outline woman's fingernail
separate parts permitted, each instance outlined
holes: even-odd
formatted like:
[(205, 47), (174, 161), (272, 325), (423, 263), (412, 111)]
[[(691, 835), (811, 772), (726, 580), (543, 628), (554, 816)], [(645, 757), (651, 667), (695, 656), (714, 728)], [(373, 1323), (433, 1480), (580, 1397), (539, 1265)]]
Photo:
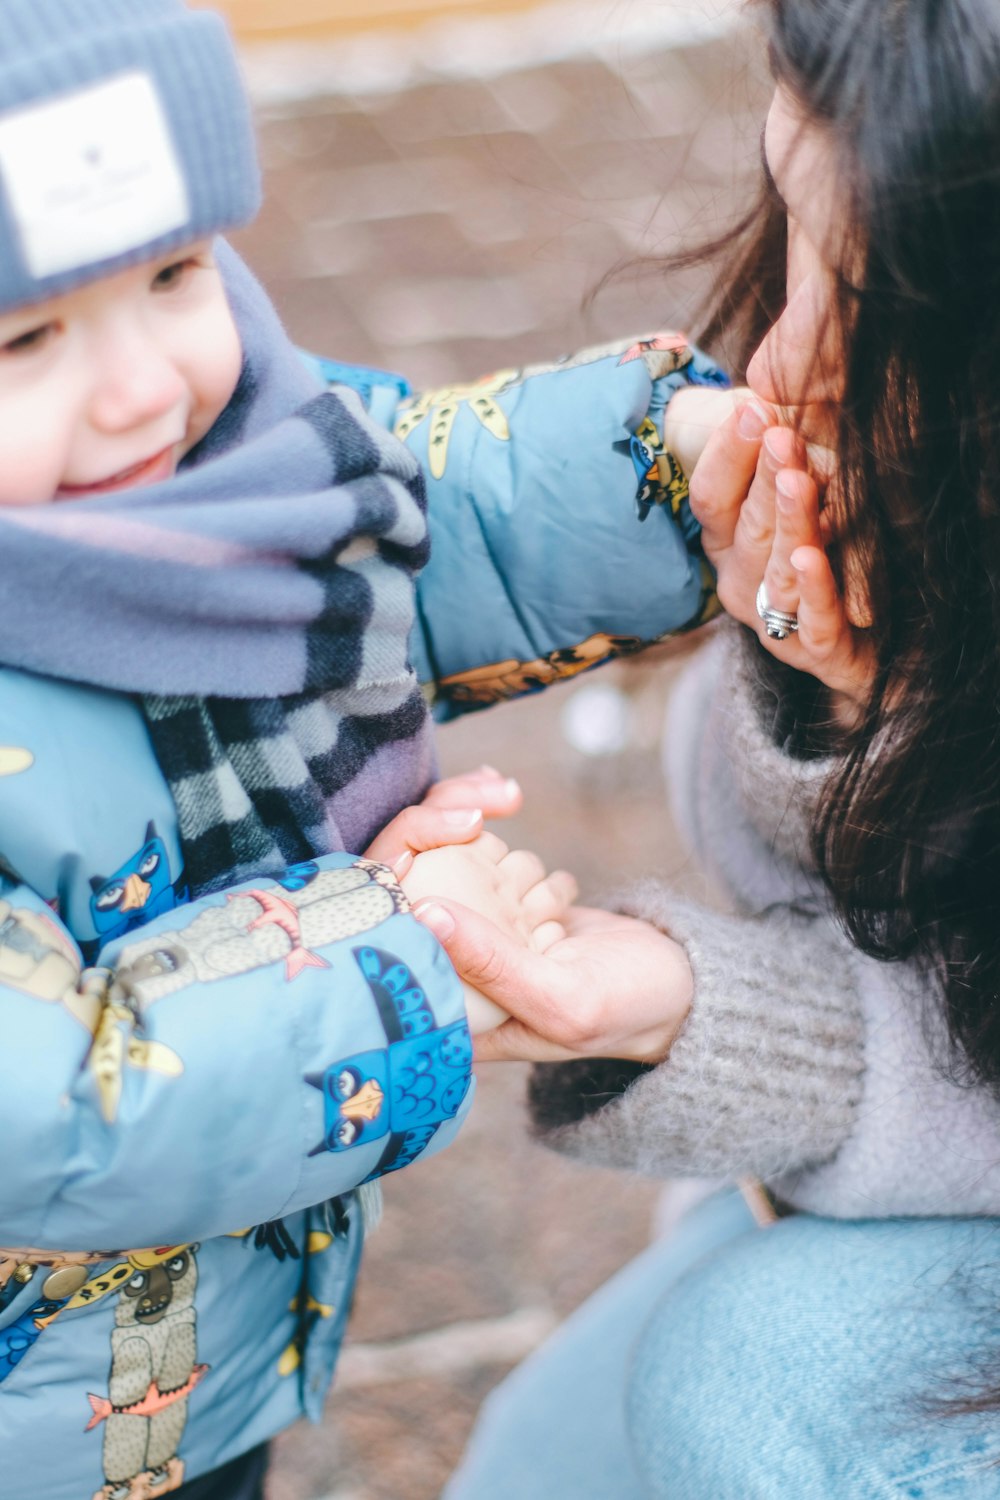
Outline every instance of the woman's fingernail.
[(497, 768), (488, 763), (483, 763), (478, 769), (478, 773), (500, 778), (501, 774)]
[(413, 909), (413, 914), (423, 925), (427, 926), (440, 941), (444, 942), (454, 933), (456, 925), (454, 919), (446, 909), (432, 901), (424, 901), (418, 903)]
[(797, 548), (790, 554), (790, 561), (793, 568), (798, 572), (804, 571), (805, 560), (807, 555), (805, 548)]
[(785, 515), (792, 515), (797, 509), (797, 499), (795, 491), (783, 474), (779, 473), (775, 481), (776, 501), (776, 508)]
[(777, 470), (787, 465), (787, 459), (780, 456), (775, 446), (775, 438), (773, 433), (768, 432), (763, 441), (763, 450), (772, 469)]
[(456, 831), (463, 831), (469, 829), (482, 820), (482, 811), (478, 809), (448, 810), (442, 813), (442, 820), (445, 826)]
[(769, 415), (758, 401), (751, 399), (743, 404), (739, 409), (737, 426), (741, 436), (749, 440), (759, 440), (767, 428), (770, 422)]
[(515, 778), (509, 778), (505, 780), (503, 791), (510, 800), (520, 795), (521, 787)]
[(412, 850), (406, 849), (392, 865), (392, 870), (397, 880), (401, 880), (408, 872), (412, 865), (414, 860), (414, 856)]

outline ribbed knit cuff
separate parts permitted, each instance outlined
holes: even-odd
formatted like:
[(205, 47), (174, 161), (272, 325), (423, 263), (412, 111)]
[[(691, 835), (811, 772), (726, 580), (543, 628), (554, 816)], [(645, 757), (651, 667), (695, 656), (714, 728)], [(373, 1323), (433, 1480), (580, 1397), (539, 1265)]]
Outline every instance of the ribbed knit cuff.
[(657, 1175), (757, 1176), (766, 1180), (832, 1159), (856, 1124), (864, 1066), (862, 1022), (849, 947), (825, 918), (805, 917), (784, 908), (753, 919), (725, 917), (676, 899), (653, 881), (645, 882), (616, 904), (619, 910), (646, 920), (683, 943), (696, 980), (691, 1012), (666, 1061), (654, 1069), (638, 1071), (626, 1064), (547, 1064), (535, 1068), (530, 1093), (535, 1127), (547, 1144), (577, 1158)]

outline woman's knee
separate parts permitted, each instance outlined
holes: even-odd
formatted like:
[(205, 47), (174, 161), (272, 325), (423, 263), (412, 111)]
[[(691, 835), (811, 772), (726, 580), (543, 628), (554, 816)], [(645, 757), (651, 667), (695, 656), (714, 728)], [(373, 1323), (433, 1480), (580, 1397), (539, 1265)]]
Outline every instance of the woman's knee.
[(927, 1416), (920, 1402), (940, 1355), (953, 1363), (975, 1335), (948, 1284), (956, 1263), (954, 1226), (838, 1223), (801, 1216), (727, 1246), (683, 1277), (657, 1305), (637, 1344), (629, 1375), (628, 1424), (636, 1462), (650, 1493), (680, 1500), (763, 1500), (794, 1493), (800, 1499), (898, 1493), (892, 1476), (907, 1473), (913, 1455), (926, 1446)]

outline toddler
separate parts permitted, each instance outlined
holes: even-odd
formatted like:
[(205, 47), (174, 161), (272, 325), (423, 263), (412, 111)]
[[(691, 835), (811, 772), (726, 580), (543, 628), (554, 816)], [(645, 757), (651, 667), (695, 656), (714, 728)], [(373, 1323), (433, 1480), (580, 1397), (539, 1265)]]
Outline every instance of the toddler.
[[(170, 1493), (224, 1500), (258, 1494), (266, 1440), (301, 1414), (319, 1416), (343, 1332), (376, 1179), (448, 1144), (471, 1104), (471, 1048), (462, 988), (441, 946), (413, 915), (397, 875), (422, 878), (408, 851), (413, 810), (435, 780), (429, 718), (417, 676), (437, 683), (446, 710), (533, 688), (698, 618), (708, 585), (654, 421), (680, 386), (713, 378), (709, 363), (678, 342), (650, 339), (537, 372), (510, 372), (460, 401), (503, 453), (482, 452), (474, 508), (464, 466), (442, 462), (440, 407), (349, 371), (355, 389), (327, 390), (287, 339), (265, 296), (218, 234), (253, 218), (259, 186), (247, 106), (223, 23), (176, 0), (5, 0), (0, 46), (0, 569), (5, 607), (0, 662), (0, 1024), (0, 1114), (9, 1144), (0, 1186), (0, 1425), (5, 1494), (48, 1500), (148, 1500)], [(478, 812), (510, 806), (502, 781), (485, 772), (429, 797), (453, 812), (450, 838), (476, 841), (422, 883), (475, 904), (528, 942), (550, 940), (570, 888), (480, 830)], [(636, 547), (632, 529), (659, 499), (663, 523), (615, 594), (587, 603), (564, 545), (551, 566), (562, 506), (580, 516), (586, 551)], [(561, 424), (560, 400), (591, 445), (572, 484), (538, 438)], [(429, 555), (424, 480), (416, 456), (429, 456), (436, 533), (448, 543), (414, 606), (415, 582)], [(518, 478), (518, 506), (494, 501), (496, 463)], [(461, 412), (452, 455), (470, 436)], [(636, 617), (615, 634), (616, 609)], [(410, 450), (386, 430), (397, 419)]]
[[(6, 623), (0, 673), (4, 728), (0, 762), (2, 1109), (11, 1145), (0, 1192), (0, 1425), (5, 1495), (63, 1499), (252, 1494), (267, 1438), (304, 1411), (318, 1415), (339, 1345), (361, 1246), (366, 1183), (448, 1143), (469, 1107), (471, 1050), (459, 980), (386, 866), (349, 855), (428, 789), (434, 772), (427, 715), (408, 657), (413, 578), (428, 549), (419, 466), (367, 417), (353, 393), (326, 394), (286, 340), (265, 298), (216, 233), (253, 216), (259, 191), (247, 110), (222, 22), (165, 0), (7, 0), (0, 50), (0, 524)], [(484, 838), (468, 854), (487, 907), (524, 934), (548, 915), (536, 861), (510, 862), (500, 841)], [(469, 781), (465, 804), (502, 802), (502, 783), (483, 775)], [(455, 837), (472, 838), (482, 820), (458, 813)], [(373, 853), (396, 850), (391, 826)]]

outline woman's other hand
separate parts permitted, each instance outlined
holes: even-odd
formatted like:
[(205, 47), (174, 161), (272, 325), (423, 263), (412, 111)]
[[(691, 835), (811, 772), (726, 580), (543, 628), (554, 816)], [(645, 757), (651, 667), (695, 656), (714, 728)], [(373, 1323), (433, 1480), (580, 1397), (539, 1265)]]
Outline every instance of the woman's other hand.
[(510, 1014), (508, 1021), (476, 1039), (477, 1061), (551, 1061), (583, 1056), (615, 1057), (656, 1064), (666, 1056), (690, 1009), (694, 979), (682, 947), (648, 923), (601, 910), (573, 906), (563, 921), (565, 936), (557, 936), (539, 953), (508, 937), (491, 923), (456, 902), (422, 901), (414, 913), (431, 928), (465, 981)]
[[(462, 904), (461, 908), (481, 917), (514, 946), (541, 952), (566, 935), (561, 924), (579, 891), (572, 874), (557, 870), (548, 875), (539, 857), (528, 850), (510, 850), (502, 840), (487, 832), (466, 845), (433, 849), (417, 855), (408, 874), (401, 881), (403, 891), (419, 913), (422, 907), (447, 897)], [(490, 1030), (506, 1020), (507, 1012), (466, 977), (462, 975), (469, 1025), (473, 1034)]]
[(523, 798), (519, 785), (489, 765), (443, 780), (430, 787), (422, 803), (403, 809), (376, 837), (366, 851), (366, 857), (390, 867), (401, 881), (411, 868), (417, 853), (449, 845), (470, 843), (482, 834), (484, 819), (508, 817), (520, 810)]
[[(780, 425), (777, 411), (751, 396), (711, 436), (691, 478), (690, 497), (693, 512), (702, 525), (704, 550), (717, 571), (719, 599), (729, 614), (754, 629), (767, 650), (793, 667), (815, 677), (829, 687), (838, 721), (850, 728), (865, 710), (874, 674), (874, 654), (864, 632), (869, 619), (863, 588), (855, 585), (846, 601), (838, 589), (826, 550), (832, 538), (828, 513), (820, 508), (831, 462), (828, 451), (805, 443), (791, 428)], [(762, 582), (770, 608), (798, 615), (798, 630), (779, 640), (769, 637), (756, 609), (757, 591)]]

